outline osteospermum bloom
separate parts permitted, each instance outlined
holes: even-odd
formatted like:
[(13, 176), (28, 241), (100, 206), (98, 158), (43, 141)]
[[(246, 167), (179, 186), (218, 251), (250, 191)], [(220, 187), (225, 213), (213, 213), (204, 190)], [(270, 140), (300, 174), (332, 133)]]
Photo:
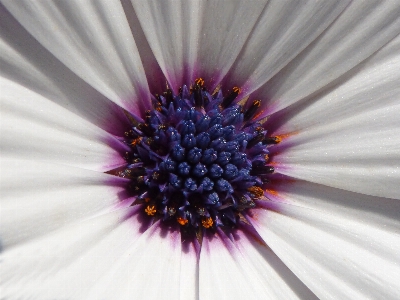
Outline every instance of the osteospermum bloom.
[(396, 1), (258, 1), (234, 2), (212, 1), (3, 1), (0, 7), (1, 61), (1, 288), (4, 299), (203, 299), (398, 299), (400, 276), (399, 248), (400, 190), (400, 108), (400, 4)]

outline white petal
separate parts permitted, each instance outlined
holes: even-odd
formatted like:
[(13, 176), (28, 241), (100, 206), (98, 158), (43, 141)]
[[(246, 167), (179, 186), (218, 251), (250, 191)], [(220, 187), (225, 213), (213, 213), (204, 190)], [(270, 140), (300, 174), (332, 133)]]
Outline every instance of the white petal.
[(283, 294), (285, 299), (305, 299), (309, 300), (318, 298), (299, 280), (265, 243), (258, 235), (253, 235), (249, 232), (243, 231), (238, 231), (233, 235), (235, 239), (235, 244), (243, 255), (246, 264), (253, 268), (254, 272), (252, 276), (252, 280), (258, 278), (262, 283), (262, 285), (268, 294), (270, 299), (281, 299)]
[(153, 53), (145, 35), (142, 28), (137, 15), (130, 0), (122, 0), (121, 4), (123, 8), (133, 36), (141, 59), (144, 68), (147, 81), (149, 88), (152, 94), (162, 94), (165, 90), (166, 87), (165, 82), (165, 78), (161, 69)]
[(282, 124), (280, 128), (274, 130), (276, 134), (287, 134), (291, 135), (281, 143), (279, 152), (274, 159), (277, 164), (276, 169), (280, 172), (294, 177), (366, 194), (396, 198), (400, 198), (400, 191), (397, 186), (400, 179), (400, 121), (398, 117), (400, 113), (399, 99), (400, 95), (400, 60), (398, 54), (400, 50), (400, 38), (398, 38), (367, 62), (359, 71), (342, 83), (322, 96), (289, 108), (272, 117), (270, 124), (274, 123), (274, 118)]
[(120, 197), (123, 197), (123, 179), (97, 172), (61, 165), (24, 160), (8, 160), (1, 158), (1, 188), (2, 194), (1, 207), (1, 237), (3, 247), (7, 247), (49, 232), (70, 223), (100, 214), (105, 211), (115, 209), (121, 202)]
[(352, 119), (313, 130), (305, 131), (298, 135), (287, 139), (287, 143), (296, 143), (275, 156), (275, 169), (279, 172), (293, 177), (365, 194), (400, 199), (400, 191), (398, 187), (400, 180), (400, 121), (398, 117), (400, 113), (400, 105), (395, 105), (369, 113), (363, 114)]
[(6, 79), (0, 78), (0, 87), (1, 91), (0, 98), (2, 103), (0, 109), (1, 116), (0, 123), (2, 142), (0, 148), (3, 157), (39, 161), (45, 161), (99, 171), (104, 171), (112, 169), (124, 164), (124, 160), (121, 155), (124, 150), (124, 146), (115, 137), (47, 99), (25, 88)]
[(181, 255), (180, 276), (180, 295), (179, 299), (188, 299), (199, 300), (199, 257), (200, 245), (195, 245), (193, 242), (183, 241), (181, 247), (182, 251)]
[(1, 66), (0, 71), (3, 77), (14, 81), (71, 111), (94, 124), (114, 134), (119, 135), (123, 132), (127, 125), (126, 119), (120, 107), (101, 94), (71, 71), (34, 39), (10, 14), (6, 9), (0, 9), (0, 62)]
[(346, 299), (364, 299), (370, 297), (375, 298), (396, 299), (400, 296), (397, 288), (400, 278), (400, 274), (398, 250), (400, 246), (399, 229), (399, 204), (394, 200), (372, 197), (338, 190), (304, 182), (288, 183), (276, 192), (270, 195), (271, 200), (262, 204), (270, 210), (257, 209), (249, 220), (255, 226), (257, 231), (271, 248), (280, 258), (319, 298)]
[(181, 252), (181, 241), (179, 232), (175, 231), (163, 230), (160, 227), (158, 222), (153, 227), (147, 230), (138, 240), (131, 244), (131, 246), (124, 254), (120, 255), (117, 262), (92, 288), (91, 295), (86, 299), (179, 299), (180, 291), (180, 282)]
[(4, 296), (8, 298), (19, 296), (18, 300), (32, 297), (36, 299), (87, 299), (88, 293), (98, 279), (104, 276), (118, 261), (121, 255), (130, 249), (132, 245), (141, 235), (139, 231), (140, 225), (137, 212), (138, 208), (123, 209), (65, 227), (50, 234), (5, 251), (2, 255), (2, 285), (4, 289)]
[(270, 292), (264, 283), (262, 278), (257, 277), (257, 272), (249, 265), (244, 256), (240, 252), (234, 243), (223, 234), (217, 235), (210, 237), (203, 238), (202, 249), (200, 255), (199, 278), (199, 285), (200, 299), (267, 299), (271, 298)]
[[(351, 230), (356, 233), (353, 237), (368, 240), (370, 248), (379, 247), (375, 249), (376, 254), (382, 251), (384, 255), (389, 256), (391, 251), (393, 256), (393, 250), (388, 244), (380, 245), (390, 240), (383, 237), (387, 235), (385, 231), (392, 232), (396, 231), (400, 224), (400, 203), (398, 200), (372, 196), (352, 192), (329, 187), (305, 181), (300, 181), (290, 179), (272, 183), (271, 188), (266, 190), (268, 198), (275, 203), (279, 211), (279, 203), (307, 209), (317, 212), (328, 212), (346, 221), (350, 220), (360, 225), (351, 227)], [(336, 221), (333, 225), (344, 229), (346, 225)], [(381, 240), (378, 245), (372, 242), (377, 239)], [(371, 230), (379, 230), (374, 232)]]
[(353, 1), (350, 5), (321, 36), (301, 53), (285, 68), (255, 93), (266, 96), (269, 100), (269, 111), (273, 112), (283, 108), (318, 91), (330, 83), (338, 79), (373, 54), (400, 33), (400, 6), (398, 1)]
[(169, 83), (176, 88), (189, 81), (193, 80), (195, 76), (210, 78), (214, 75), (213, 82), (218, 83), (227, 72), (239, 53), (263, 8), (266, 1), (249, 1), (243, 2), (225, 1), (137, 1), (131, 0), (151, 48)]
[(349, 1), (269, 1), (242, 50), (234, 66), (229, 73), (230, 77), (235, 78), (235, 84), (242, 86), (244, 90), (251, 92), (257, 89), (283, 68), (323, 32), (347, 6)]
[[(190, 57), (193, 62), (193, 55), (196, 55), (195, 48), (196, 36), (190, 33), (192, 27), (198, 27), (198, 15), (195, 10), (191, 11), (190, 8), (193, 2), (189, 1), (183, 2), (179, 1), (131, 1), (148, 42), (165, 76), (172, 88), (176, 88), (190, 78), (184, 78), (184, 61)], [(193, 72), (193, 63), (189, 68), (188, 72)], [(185, 24), (189, 19), (190, 23)], [(186, 52), (183, 45), (187, 48)]]
[(271, 125), (275, 134), (284, 134), (290, 132), (295, 132), (307, 129), (313, 126), (319, 126), (332, 123), (351, 118), (356, 115), (398, 103), (400, 75), (398, 71), (400, 67), (400, 35), (389, 43), (356, 68), (343, 77), (332, 86), (323, 92), (308, 99), (297, 103), (276, 114), (279, 115), (279, 122), (274, 122)]
[(120, 1), (85, 1), (69, 1), (65, 2), (45, 1), (36, 2), (28, 1), (7, 1), (3, 4), (26, 29), (33, 36), (50, 52), (75, 73), (105, 96), (121, 106), (134, 112), (144, 108), (150, 104), (149, 99), (148, 88), (144, 71), (140, 58)]

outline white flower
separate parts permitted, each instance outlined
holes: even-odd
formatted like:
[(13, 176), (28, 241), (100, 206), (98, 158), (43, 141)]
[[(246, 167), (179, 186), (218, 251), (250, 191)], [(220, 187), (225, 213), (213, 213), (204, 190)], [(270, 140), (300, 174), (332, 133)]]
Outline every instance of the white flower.
[[(400, 117), (400, 3), (396, 1), (131, 1), (122, 0), (20, 1), (8, 0), (0, 4), (1, 114), (1, 296), (5, 299), (365, 299), (400, 299)], [(276, 172), (286, 176), (271, 186), (264, 209), (254, 209), (250, 222), (263, 240), (241, 231), (231, 239), (218, 235), (211, 239), (204, 239), (200, 254), (181, 243), (179, 231), (164, 232), (155, 224), (143, 233), (133, 207), (116, 208), (124, 189), (119, 180), (103, 173), (123, 163), (115, 136), (121, 135), (126, 125), (121, 107), (133, 113), (141, 113), (150, 106), (150, 93), (160, 93), (166, 79), (174, 89), (200, 76), (208, 80), (209, 84), (230, 87), (234, 84), (243, 88), (243, 96), (262, 99), (269, 132), (283, 137), (272, 158)]]

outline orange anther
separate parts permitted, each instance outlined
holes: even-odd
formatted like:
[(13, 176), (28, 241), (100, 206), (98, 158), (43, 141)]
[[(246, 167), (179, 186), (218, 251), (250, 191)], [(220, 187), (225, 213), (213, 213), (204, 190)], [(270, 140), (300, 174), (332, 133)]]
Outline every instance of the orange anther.
[(241, 92), (241, 89), (238, 87), (233, 87), (232, 91), (233, 89), (233, 93), (234, 92), (238, 94), (242, 93)]
[(255, 186), (251, 186), (253, 187), (249, 187), (247, 190), (254, 195), (254, 198), (261, 198), (264, 194), (263, 190), (262, 189), (262, 188)]
[(195, 84), (200, 86), (201, 88), (204, 84), (204, 80), (201, 78), (199, 78), (195, 80)]
[(131, 143), (132, 146), (135, 146), (141, 142), (142, 138), (143, 137), (139, 137), (139, 138), (133, 140)]
[(153, 205), (148, 205), (145, 209), (146, 214), (150, 216), (154, 216), (156, 212), (155, 206)]
[(203, 218), (202, 222), (202, 226), (208, 229), (209, 228), (213, 225), (213, 221), (211, 217), (207, 217), (209, 218)]
[(184, 219), (180, 217), (178, 217), (177, 220), (178, 223), (183, 226), (187, 224), (188, 222), (188, 220), (186, 219)]

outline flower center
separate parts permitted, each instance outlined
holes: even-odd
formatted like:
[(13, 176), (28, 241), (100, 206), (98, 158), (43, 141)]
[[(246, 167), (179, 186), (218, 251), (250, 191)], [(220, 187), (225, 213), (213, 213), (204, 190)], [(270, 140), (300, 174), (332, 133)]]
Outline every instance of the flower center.
[(245, 108), (234, 102), (241, 90), (235, 86), (225, 97), (220, 89), (211, 94), (205, 89), (203, 79), (197, 79), (191, 88), (183, 86), (176, 95), (170, 88), (162, 95), (156, 95), (153, 99), (153, 110), (146, 111), (145, 122), (140, 122), (133, 120), (132, 129), (125, 133), (125, 142), (131, 149), (126, 155), (128, 165), (116, 175), (130, 179), (129, 189), (137, 197), (133, 205), (142, 205), (146, 217), (159, 219), (163, 222), (176, 224), (184, 230), (214, 230), (218, 227), (227, 228), (236, 227), (243, 218), (243, 213), (257, 206), (255, 200), (264, 197), (264, 187), (268, 182), (269, 174), (274, 173), (274, 168), (268, 164), (268, 153), (267, 146), (278, 142), (276, 137), (266, 137), (266, 131), (259, 122), (253, 120), (261, 103), (258, 99)]

